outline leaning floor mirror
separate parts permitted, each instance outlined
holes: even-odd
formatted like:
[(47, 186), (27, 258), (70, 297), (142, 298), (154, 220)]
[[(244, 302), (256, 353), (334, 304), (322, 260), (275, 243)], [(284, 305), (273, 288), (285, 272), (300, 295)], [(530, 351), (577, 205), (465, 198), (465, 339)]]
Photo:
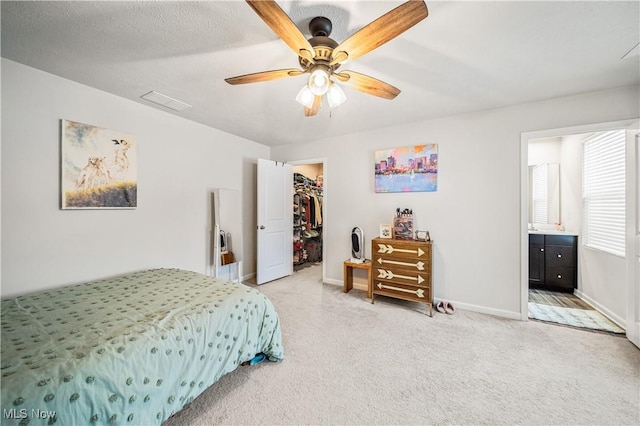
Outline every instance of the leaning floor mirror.
[(230, 189), (215, 189), (210, 192), (211, 202), (211, 267), (213, 276), (239, 282), (241, 281), (242, 261), (242, 196), (241, 191)]

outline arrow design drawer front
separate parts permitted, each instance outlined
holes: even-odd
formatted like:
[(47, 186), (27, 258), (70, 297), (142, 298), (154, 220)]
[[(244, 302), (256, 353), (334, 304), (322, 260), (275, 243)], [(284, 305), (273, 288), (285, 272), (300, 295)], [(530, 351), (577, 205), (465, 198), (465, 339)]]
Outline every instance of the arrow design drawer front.
[(374, 255), (386, 257), (396, 257), (413, 258), (430, 261), (431, 255), (430, 245), (426, 246), (423, 244), (412, 244), (408, 242), (395, 242), (395, 240), (390, 240), (394, 242), (387, 242), (383, 239), (381, 240), (376, 240), (373, 244), (372, 254)]
[(420, 273), (412, 272), (404, 270), (387, 269), (377, 268), (377, 272), (374, 276), (378, 279), (392, 281), (398, 283), (403, 283), (416, 286), (425, 287), (430, 283), (429, 278), (429, 274), (424, 272)]
[(428, 287), (416, 287), (393, 282), (381, 281), (374, 279), (373, 288), (375, 294), (407, 300), (421, 302), (430, 304), (432, 299), (431, 296), (431, 289)]
[(374, 266), (385, 268), (399, 268), (411, 270), (416, 271), (426, 271), (429, 266), (428, 262), (422, 260), (414, 259), (396, 258), (392, 258), (380, 256), (374, 256)]

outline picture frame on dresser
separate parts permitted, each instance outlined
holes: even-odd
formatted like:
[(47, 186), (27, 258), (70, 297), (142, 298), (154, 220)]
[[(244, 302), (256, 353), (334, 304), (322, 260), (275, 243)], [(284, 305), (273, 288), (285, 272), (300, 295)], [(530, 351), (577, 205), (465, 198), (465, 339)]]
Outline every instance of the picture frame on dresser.
[(430, 238), (429, 231), (425, 231), (417, 230), (415, 232), (415, 240), (418, 241), (430, 241)]
[(380, 224), (379, 234), (379, 238), (388, 239), (392, 238), (392, 225), (390, 224)]

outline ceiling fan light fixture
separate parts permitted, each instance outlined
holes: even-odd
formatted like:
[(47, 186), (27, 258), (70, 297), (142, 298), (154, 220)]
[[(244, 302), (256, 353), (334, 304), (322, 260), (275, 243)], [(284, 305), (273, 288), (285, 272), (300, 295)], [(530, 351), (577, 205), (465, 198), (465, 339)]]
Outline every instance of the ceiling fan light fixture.
[(311, 108), (313, 104), (315, 96), (306, 84), (298, 93), (295, 99), (297, 102), (304, 106), (308, 108)]
[(304, 74), (310, 74), (306, 85), (300, 90), (295, 99), (305, 107), (305, 117), (316, 115), (322, 103), (322, 97), (326, 94), (330, 108), (338, 106), (347, 101), (344, 92), (332, 80), (332, 76), (343, 84), (367, 94), (393, 100), (401, 91), (387, 83), (366, 75), (346, 70), (336, 72), (343, 62), (355, 60), (395, 38), (427, 17), (428, 11), (425, 0), (406, 0), (400, 5), (366, 25), (340, 43), (330, 38), (332, 24), (328, 18), (320, 16), (313, 18), (309, 24), (311, 39), (307, 38), (290, 18), (274, 0), (246, 0), (253, 10), (297, 56), (301, 69), (281, 69), (242, 75), (225, 79), (231, 85), (267, 81)]
[(311, 91), (314, 95), (321, 96), (325, 94), (329, 89), (330, 84), (330, 80), (329, 73), (322, 67), (316, 67), (312, 73), (309, 79), (308, 86)]
[(327, 101), (330, 108), (333, 108), (342, 105), (347, 99), (345, 94), (343, 90), (338, 85), (331, 81), (327, 94)]

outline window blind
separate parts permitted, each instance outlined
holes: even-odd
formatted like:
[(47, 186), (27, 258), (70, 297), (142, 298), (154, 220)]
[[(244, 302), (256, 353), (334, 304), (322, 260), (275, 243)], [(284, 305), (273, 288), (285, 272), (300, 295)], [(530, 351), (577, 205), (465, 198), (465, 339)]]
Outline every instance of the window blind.
[(533, 223), (537, 223), (546, 224), (548, 220), (547, 180), (548, 173), (547, 170), (547, 164), (534, 165), (532, 172), (532, 182), (533, 204)]
[(625, 133), (623, 129), (618, 131), (599, 132), (589, 136), (584, 141), (583, 174), (583, 245), (621, 256), (625, 257)]

